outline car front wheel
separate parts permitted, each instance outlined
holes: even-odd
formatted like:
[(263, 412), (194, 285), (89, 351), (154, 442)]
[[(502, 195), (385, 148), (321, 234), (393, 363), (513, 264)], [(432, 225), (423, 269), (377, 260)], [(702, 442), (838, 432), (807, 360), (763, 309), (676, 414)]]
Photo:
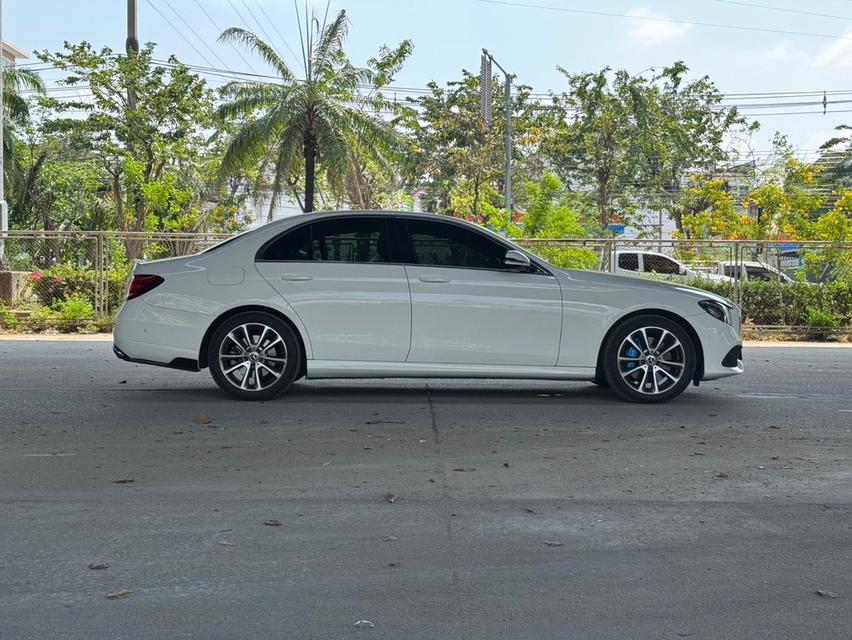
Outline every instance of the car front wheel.
[(229, 318), (218, 327), (211, 338), (208, 349), (208, 361), (212, 376), (221, 389), (235, 398), (246, 400), (264, 400), (273, 398), (280, 394), (295, 380), (300, 369), (302, 355), (299, 341), (291, 328), (274, 315), (262, 312), (245, 312)]
[(624, 399), (635, 402), (653, 403), (666, 401), (682, 393), (694, 376), (696, 368), (696, 351), (691, 338), (681, 325), (665, 317), (650, 314), (632, 318), (619, 325), (606, 342), (604, 358), (604, 370), (606, 378), (613, 390)]

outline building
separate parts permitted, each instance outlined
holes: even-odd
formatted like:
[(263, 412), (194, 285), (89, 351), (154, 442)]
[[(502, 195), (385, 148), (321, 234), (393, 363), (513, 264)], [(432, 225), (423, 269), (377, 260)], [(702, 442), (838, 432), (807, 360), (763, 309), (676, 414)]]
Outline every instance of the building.
[(27, 53), (10, 42), (6, 40), (2, 40), (2, 49), (0, 49), (0, 54), (5, 65), (16, 65), (17, 60), (29, 58)]

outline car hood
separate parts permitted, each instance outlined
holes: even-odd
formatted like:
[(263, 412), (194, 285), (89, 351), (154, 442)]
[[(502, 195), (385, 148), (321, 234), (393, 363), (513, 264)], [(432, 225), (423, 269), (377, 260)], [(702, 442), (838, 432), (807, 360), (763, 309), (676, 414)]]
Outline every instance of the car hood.
[(624, 288), (664, 292), (668, 294), (677, 293), (695, 300), (713, 300), (728, 305), (733, 305), (734, 303), (720, 295), (701, 289), (674, 282), (655, 280), (638, 276), (621, 275), (602, 272), (574, 270), (570, 269), (554, 268), (562, 277), (572, 281), (604, 286), (612, 286), (615, 290)]

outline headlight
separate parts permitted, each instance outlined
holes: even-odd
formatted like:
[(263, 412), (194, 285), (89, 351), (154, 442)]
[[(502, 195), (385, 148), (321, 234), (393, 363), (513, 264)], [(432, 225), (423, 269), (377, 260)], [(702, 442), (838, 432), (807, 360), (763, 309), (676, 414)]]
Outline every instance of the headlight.
[(726, 306), (714, 300), (700, 300), (698, 303), (705, 311), (715, 318), (727, 324), (731, 324), (731, 320), (730, 309)]

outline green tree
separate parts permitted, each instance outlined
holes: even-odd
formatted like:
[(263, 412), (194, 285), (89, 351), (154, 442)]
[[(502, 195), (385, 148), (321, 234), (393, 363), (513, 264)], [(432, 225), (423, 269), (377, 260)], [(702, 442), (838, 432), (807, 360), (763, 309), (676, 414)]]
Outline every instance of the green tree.
[(271, 173), (271, 192), (273, 204), (290, 187), (297, 185), (294, 173), (304, 171), (304, 199), (300, 204), (305, 212), (314, 211), (318, 163), (332, 182), (342, 185), (353, 169), (353, 147), (357, 145), (360, 158), (367, 158), (381, 165), (386, 163), (387, 154), (401, 147), (399, 135), (390, 123), (362, 108), (358, 101), (358, 86), (376, 83), (377, 70), (353, 66), (342, 49), (349, 24), (344, 10), (331, 21), (321, 23), (314, 17), (308, 22), (302, 43), (303, 80), (298, 77), (272, 47), (250, 31), (236, 27), (228, 29), (220, 36), (220, 40), (244, 45), (259, 55), (279, 76), (279, 82), (231, 82), (223, 88), (222, 95), (229, 101), (218, 109), (218, 115), (224, 119), (240, 119), (245, 121), (227, 147), (221, 166), (222, 177), (244, 170), (246, 166), (259, 165)]
[[(480, 77), (463, 69), (461, 80), (448, 82), (445, 88), (432, 81), (427, 86), (429, 93), (408, 101), (416, 110), (403, 118), (402, 124), (412, 137), (414, 149), (408, 171), (411, 185), (424, 193), (421, 200), (426, 211), (461, 216), (480, 222), (488, 218), (498, 220), (491, 209), (502, 205), (503, 197), (493, 197), (504, 192), (504, 157), (503, 137), (505, 94), (503, 84), (495, 82), (492, 109), (495, 117), (489, 126), (480, 116)], [(537, 152), (541, 138), (540, 113), (530, 99), (530, 87), (520, 85), (515, 87), (511, 103), (511, 114), (513, 125), (513, 165), (516, 184), (520, 184), (541, 174), (541, 164)], [(504, 211), (505, 222), (495, 224), (505, 228), (510, 214)], [(524, 194), (520, 192), (517, 204), (522, 208)]]
[(568, 83), (568, 90), (554, 100), (558, 118), (544, 148), (558, 174), (566, 183), (594, 193), (600, 229), (605, 229), (612, 220), (626, 217), (641, 203), (671, 211), (680, 228), (679, 212), (671, 206), (677, 198), (685, 172), (697, 168), (706, 169), (727, 158), (723, 145), (726, 135), (737, 127), (746, 125), (735, 109), (721, 107), (722, 96), (707, 76), (686, 83), (687, 66), (680, 62), (676, 62), (650, 78), (620, 70), (613, 72), (608, 68), (593, 73), (573, 74), (558, 66)]
[[(166, 64), (153, 61), (154, 45), (150, 43), (137, 53), (116, 56), (108, 47), (96, 50), (86, 42), (79, 44), (66, 44), (63, 52), (40, 52), (37, 57), (66, 73), (63, 85), (87, 87), (92, 97), (86, 100), (42, 99), (43, 104), (52, 114), (42, 125), (43, 133), (65, 141), (67, 152), (81, 153), (97, 161), (109, 179), (109, 192), (113, 200), (118, 227), (124, 231), (195, 229), (202, 225), (204, 218), (203, 200), (206, 189), (202, 169), (204, 155), (208, 148), (213, 109), (213, 97), (205, 82), (172, 56)], [(130, 240), (127, 247), (130, 259), (137, 257), (140, 244)]]

